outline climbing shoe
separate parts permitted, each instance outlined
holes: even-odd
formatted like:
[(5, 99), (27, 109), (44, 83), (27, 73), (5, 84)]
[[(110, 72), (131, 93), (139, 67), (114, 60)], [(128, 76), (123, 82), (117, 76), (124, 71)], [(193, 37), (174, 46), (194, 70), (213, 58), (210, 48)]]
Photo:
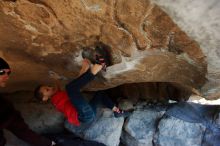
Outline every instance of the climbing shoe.
[(87, 59), (91, 61), (92, 64), (99, 64), (103, 66), (102, 70), (106, 71), (106, 68), (111, 64), (110, 61), (110, 56), (109, 49), (107, 47), (100, 45), (96, 45), (96, 47), (92, 48), (94, 47), (87, 47), (83, 48), (82, 55), (82, 57)]
[(116, 118), (123, 117), (125, 118), (131, 115), (131, 112), (120, 110), (118, 111), (114, 111), (114, 115)]
[(96, 54), (94, 49), (89, 47), (84, 47), (86, 48), (83, 48), (82, 54), (82, 58), (90, 60), (92, 64), (95, 64), (96, 62)]
[(101, 56), (97, 54), (96, 55), (96, 64), (98, 64), (102, 65), (102, 70), (105, 71), (106, 71), (107, 66), (104, 58)]

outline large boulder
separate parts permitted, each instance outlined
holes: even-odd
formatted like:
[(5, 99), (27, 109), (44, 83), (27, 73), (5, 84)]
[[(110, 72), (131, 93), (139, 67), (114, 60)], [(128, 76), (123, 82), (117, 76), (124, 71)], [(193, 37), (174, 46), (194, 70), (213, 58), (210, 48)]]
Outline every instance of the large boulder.
[(101, 42), (110, 46), (112, 61), (111, 66), (107, 67), (107, 72), (100, 74), (98, 78), (87, 87), (87, 90), (97, 90), (110, 88), (127, 83), (152, 82), (170, 82), (179, 84), (190, 91), (194, 88), (197, 88), (204, 84), (206, 71), (206, 65), (205, 56), (196, 42), (188, 37), (172, 20), (168, 15), (155, 4), (148, 0), (132, 1), (134, 0), (114, 0), (110, 1), (96, 0), (81, 0), (69, 1), (49, 0), (21, 0), (17, 1), (7, 0), (2, 0), (0, 3), (0, 33), (5, 35), (0, 35), (0, 56), (8, 60), (13, 70), (12, 80), (6, 90), (10, 91), (14, 90), (31, 89), (37, 84), (42, 83), (49, 83), (48, 75), (48, 71), (54, 71), (68, 78), (73, 78), (77, 75), (82, 58), (80, 54), (83, 46), (92, 46), (97, 42)]
[(65, 127), (74, 134), (80, 137), (85, 139), (90, 140), (96, 141), (104, 144), (108, 146), (118, 146), (120, 142), (120, 138), (124, 122), (124, 118), (115, 118), (112, 113), (112, 111), (106, 109), (101, 111), (99, 117), (98, 115), (96, 121), (91, 124), (82, 124), (78, 127), (70, 124), (67, 122), (65, 122)]
[(38, 102), (34, 100), (33, 99), (33, 92), (15, 92), (17, 93), (9, 94), (5, 95), (6, 98), (12, 101), (14, 106), (15, 106), (16, 110), (18, 110), (21, 114), (25, 121), (29, 126), (31, 129), (39, 133), (53, 133), (62, 132), (64, 128), (63, 124), (64, 120), (64, 118), (62, 114), (56, 110), (54, 106), (52, 104), (48, 103), (47, 104)]
[(203, 52), (206, 56), (207, 61), (208, 65), (208, 75), (207, 73), (208, 82), (202, 90), (202, 92), (206, 98), (213, 99), (220, 98), (220, 92), (219, 94), (220, 86), (220, 52), (219, 48), (220, 44), (220, 19), (219, 15), (220, 11), (219, 6), (220, 8), (220, 1), (216, 0), (212, 0), (207, 2), (206, 0), (193, 0), (195, 1), (187, 0), (182, 1), (170, 0), (152, 0), (157, 4), (171, 17), (174, 22), (178, 24), (187, 34), (198, 42)]
[(6, 130), (4, 130), (4, 137), (5, 137), (7, 141), (6, 146), (30, 146), (30, 145), (23, 141), (18, 138), (10, 132)]
[(158, 139), (156, 140), (155, 141), (156, 144), (162, 146), (190, 146), (200, 146), (202, 145), (203, 135), (205, 131), (205, 126), (201, 125), (203, 124), (191, 123), (187, 122), (177, 119), (173, 117), (169, 117), (171, 118), (165, 118), (161, 120), (158, 126), (158, 136), (157, 134)]
[[(165, 106), (157, 106), (149, 105), (146, 103), (141, 103), (135, 108), (137, 108), (133, 113), (126, 121), (124, 125), (124, 129), (121, 137), (122, 141), (121, 142), (127, 146), (151, 146), (155, 145), (162, 146), (190, 146), (188, 145), (197, 146), (207, 146), (205, 145), (214, 146), (218, 146), (220, 143), (220, 129), (219, 118), (220, 106), (212, 106), (191, 104), (186, 103), (176, 104), (172, 104)], [(193, 105), (193, 108), (188, 109), (189, 105)], [(199, 112), (196, 111), (199, 110)]]
[[(118, 146), (120, 142), (128, 146), (149, 146), (153, 145), (168, 146), (166, 145), (173, 146), (180, 145), (186, 146), (190, 145), (197, 146), (205, 145), (218, 146), (220, 142), (220, 106), (212, 106), (182, 103), (179, 104), (188, 106), (178, 106), (178, 104), (172, 104), (156, 106), (145, 102), (141, 102), (134, 106), (130, 106), (128, 107), (135, 109), (131, 116), (124, 120), (124, 118), (115, 118), (111, 110), (105, 109), (98, 110), (97, 118), (93, 124), (82, 124), (78, 127), (70, 124), (66, 121), (65, 124), (65, 128), (75, 135), (88, 140), (91, 140), (103, 143), (108, 146)], [(15, 103), (15, 107), (21, 112), (28, 125), (35, 131), (40, 133), (44, 132), (49, 133), (60, 133), (62, 137), (63, 125), (63, 117), (58, 113), (48, 104), (40, 104), (32, 101), (29, 97), (31, 97), (31, 92), (22, 92), (8, 95)], [(7, 146), (26, 146), (26, 144), (7, 131), (6, 130), (5, 135), (7, 139)], [(125, 102), (123, 99), (123, 104), (118, 104), (125, 108)], [(176, 109), (174, 105), (177, 105)], [(191, 104), (194, 107), (190, 107)], [(200, 110), (199, 114), (197, 110)]]
[(145, 108), (147, 109), (137, 110), (133, 112), (133, 113), (126, 122), (124, 126), (124, 131), (122, 135), (122, 142), (127, 146), (153, 146), (152, 140), (153, 141), (156, 130), (156, 126), (155, 125), (157, 122), (162, 116), (164, 112), (162, 111), (157, 111), (154, 109), (150, 109)]

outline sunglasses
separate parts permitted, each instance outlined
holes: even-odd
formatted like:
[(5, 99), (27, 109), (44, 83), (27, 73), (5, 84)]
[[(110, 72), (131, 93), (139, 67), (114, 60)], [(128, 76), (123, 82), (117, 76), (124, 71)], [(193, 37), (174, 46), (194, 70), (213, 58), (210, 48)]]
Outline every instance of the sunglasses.
[(11, 71), (0, 70), (0, 75), (6, 75), (4, 74), (10, 75), (11, 73)]

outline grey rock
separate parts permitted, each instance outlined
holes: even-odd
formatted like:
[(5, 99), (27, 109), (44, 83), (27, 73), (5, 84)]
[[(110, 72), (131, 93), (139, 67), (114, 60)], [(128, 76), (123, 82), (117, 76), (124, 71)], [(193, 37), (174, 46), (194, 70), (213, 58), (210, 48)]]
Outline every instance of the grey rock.
[(155, 145), (164, 146), (201, 146), (202, 144), (203, 134), (206, 128), (201, 124), (195, 123), (191, 123), (183, 121), (173, 117), (168, 117), (164, 118), (159, 122), (157, 135), (154, 142), (157, 144)]
[(91, 140), (99, 142), (104, 144), (108, 146), (118, 146), (120, 141), (120, 138), (124, 121), (124, 118), (115, 118), (110, 110), (106, 109), (104, 109), (103, 111), (102, 109), (101, 115), (98, 115), (96, 120), (91, 124), (82, 124), (79, 126), (78, 127), (70, 124), (67, 122), (65, 122), (65, 127), (70, 131), (76, 135), (88, 140)]
[(5, 146), (30, 146), (30, 145), (21, 140), (14, 135), (10, 132), (6, 130), (4, 130), (4, 137), (5, 137), (7, 142)]
[(162, 116), (164, 112), (165, 111), (159, 111), (159, 112), (149, 108), (144, 109), (146, 110), (138, 110), (133, 112), (133, 113), (126, 122), (125, 127), (125, 129), (122, 134), (122, 143), (123, 143), (128, 146), (151, 146), (153, 145), (152, 142), (156, 129), (155, 124)]
[(218, 124), (220, 128), (220, 114), (219, 112), (215, 121), (217, 125)]
[(12, 94), (6, 95), (7, 98), (12, 101), (12, 102), (14, 106), (21, 114), (25, 121), (29, 126), (31, 129), (39, 133), (56, 133), (62, 131), (64, 128), (63, 124), (64, 120), (64, 115), (59, 112), (58, 112), (52, 104), (48, 103), (41, 103), (37, 101), (33, 100), (33, 92), (23, 91), (19, 91), (21, 92), (16, 92)]
[[(219, 135), (212, 132), (208, 130), (204, 125), (196, 123), (191, 123), (172, 117), (165, 115), (164, 114), (166, 110), (167, 106), (150, 106), (144, 102), (139, 102), (135, 108), (135, 110), (129, 118), (124, 122), (124, 118), (114, 118), (112, 111), (108, 109), (98, 109), (97, 118), (92, 124), (82, 124), (78, 127), (70, 124), (66, 121), (65, 126), (68, 130), (84, 139), (91, 140), (103, 143), (108, 146), (118, 146), (120, 142), (120, 137), (122, 143), (127, 146), (196, 146), (200, 146), (204, 144), (213, 146), (214, 145), (212, 140), (216, 135), (217, 139)], [(52, 133), (62, 131), (64, 118), (59, 112), (57, 112), (51, 104), (43, 104), (30, 100), (31, 93), (26, 92), (24, 93), (16, 93), (14, 97), (11, 93), (10, 97), (15, 105), (15, 108), (19, 110), (24, 118), (27, 124), (35, 131), (39, 133), (44, 132)], [(5, 130), (4, 132), (7, 140), (6, 146), (27, 146), (29, 145), (20, 140), (11, 133)], [(216, 125), (218, 127), (220, 127), (220, 115), (219, 110), (216, 110), (214, 117), (210, 117)], [(122, 132), (123, 123), (124, 124), (124, 128)]]
[(54, 133), (62, 131), (64, 127), (63, 126), (64, 118), (62, 114), (56, 111), (56, 109), (50, 104), (31, 103), (25, 103), (23, 104), (17, 104), (15, 107), (21, 112), (22, 116), (31, 129), (39, 133)]

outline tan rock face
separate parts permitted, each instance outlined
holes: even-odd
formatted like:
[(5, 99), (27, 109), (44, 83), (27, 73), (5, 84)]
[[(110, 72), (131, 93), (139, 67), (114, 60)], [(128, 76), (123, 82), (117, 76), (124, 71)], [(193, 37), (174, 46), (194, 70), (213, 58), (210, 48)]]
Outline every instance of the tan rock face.
[(71, 1), (49, 0), (19, 0), (15, 1), (3, 0), (0, 3), (0, 56), (8, 60), (12, 68), (13, 73), (7, 90), (12, 91), (12, 90), (33, 89), (38, 83), (49, 83), (48, 71), (54, 71), (70, 79), (75, 77), (79, 70), (80, 64), (82, 59), (81, 54), (81, 47), (92, 45), (98, 41), (105, 43), (111, 47), (112, 65), (107, 68), (107, 72), (103, 72), (98, 75), (97, 79), (88, 86), (88, 90), (108, 89), (120, 85), (128, 83), (161, 82), (167, 82), (176, 83), (188, 89), (200, 87), (205, 82), (206, 66), (205, 57), (198, 45), (195, 41), (191, 39), (183, 32), (179, 28), (170, 18), (167, 14), (149, 0), (109, 0), (105, 1), (101, 0), (77, 0)]

